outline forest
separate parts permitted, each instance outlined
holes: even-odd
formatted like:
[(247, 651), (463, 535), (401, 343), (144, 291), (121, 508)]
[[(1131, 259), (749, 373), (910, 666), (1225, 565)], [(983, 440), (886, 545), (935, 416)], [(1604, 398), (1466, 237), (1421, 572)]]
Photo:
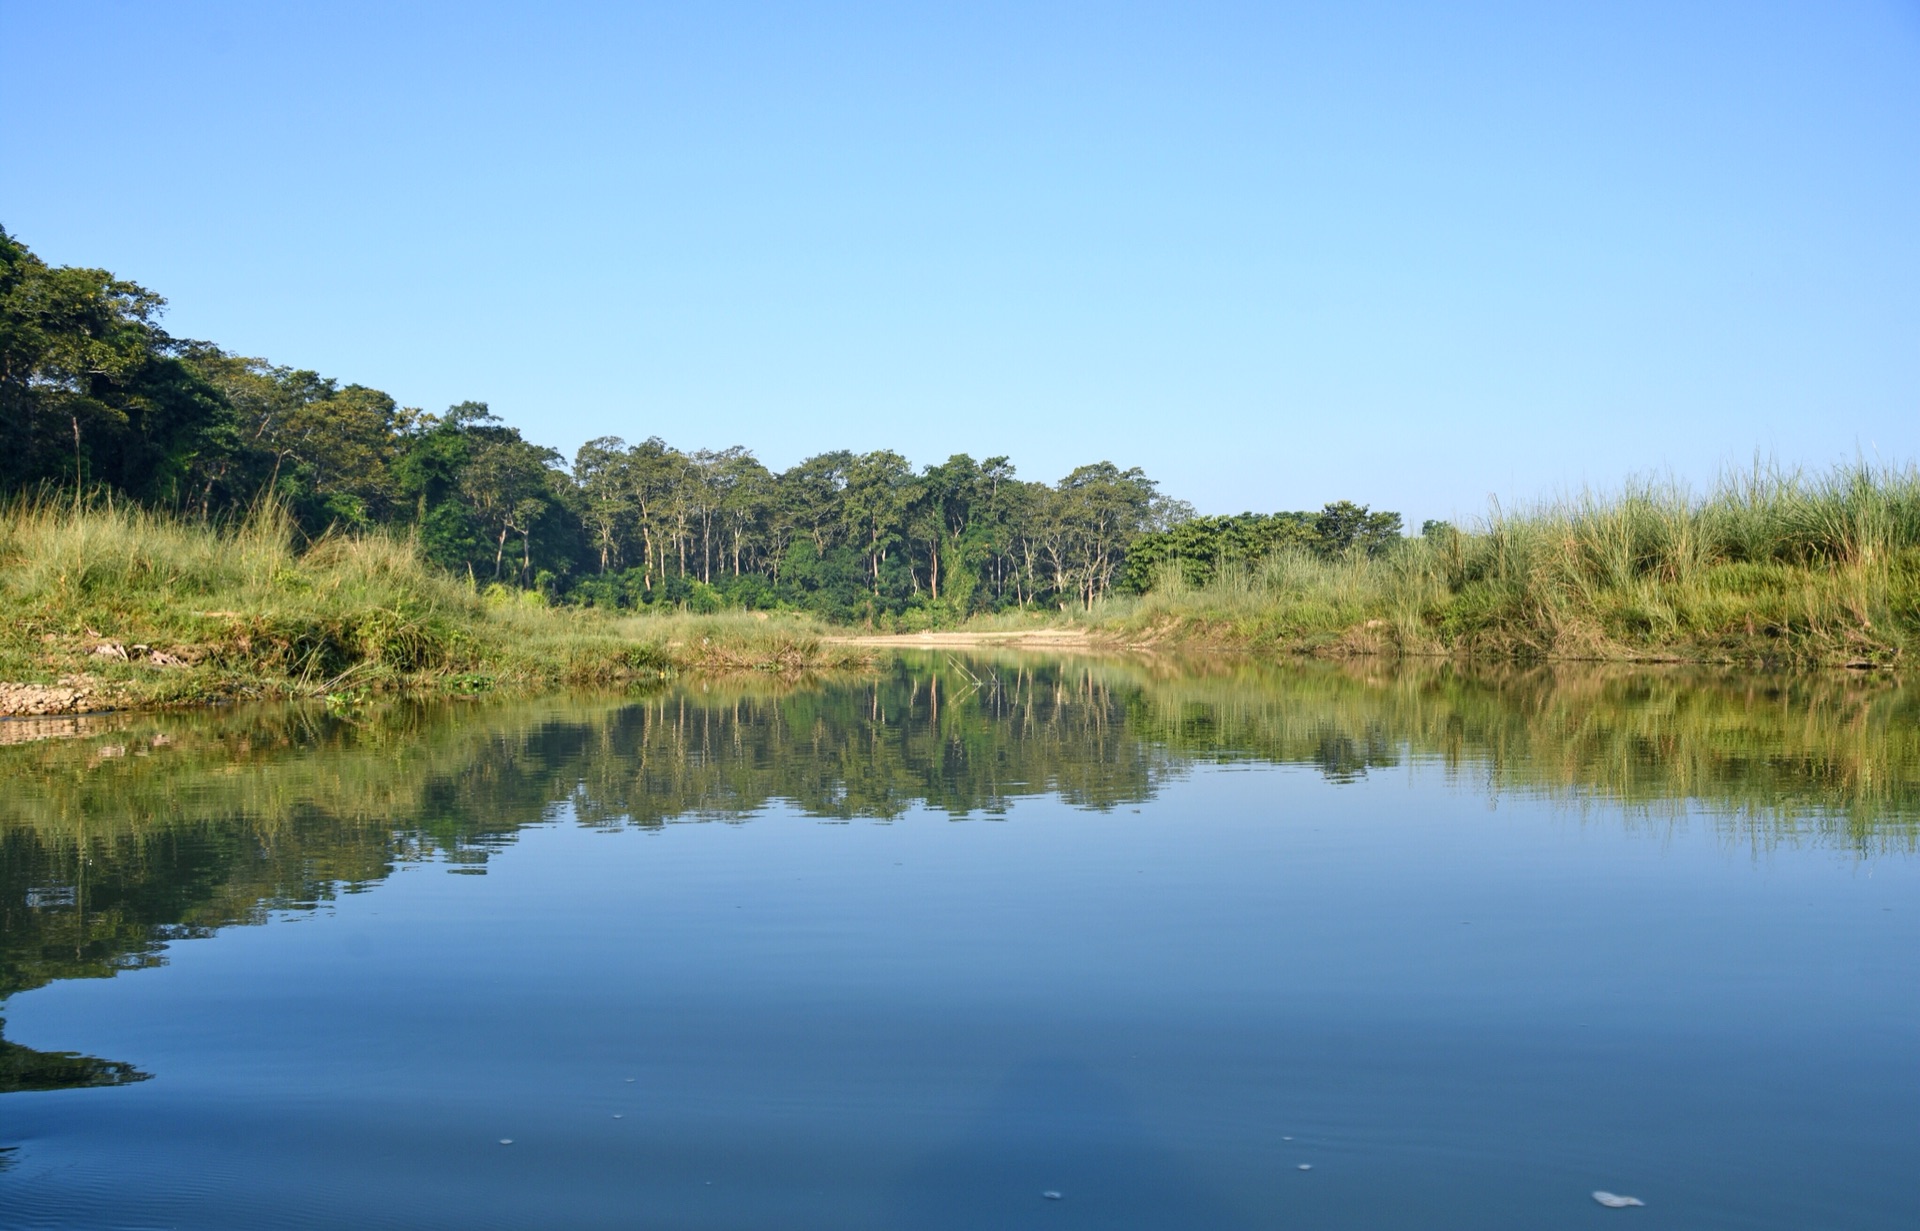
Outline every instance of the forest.
[(797, 609), (848, 622), (917, 613), (932, 622), (1015, 608), (1086, 610), (1112, 593), (1146, 593), (1170, 565), (1200, 583), (1224, 563), (1251, 563), (1284, 546), (1332, 559), (1379, 554), (1400, 538), (1400, 517), (1343, 501), (1309, 512), (1198, 518), (1139, 469), (1093, 461), (1052, 484), (1022, 479), (1009, 458), (959, 455), (917, 468), (897, 452), (826, 451), (776, 473), (743, 447), (683, 450), (650, 432), (591, 440), (569, 461), (471, 400), (436, 413), (403, 406), (386, 392), (170, 335), (161, 325), (162, 297), (101, 269), (49, 265), (0, 229), (0, 498), (41, 498), (60, 492), (105, 496), (217, 525), (271, 500), (307, 540), (373, 532), (404, 534), (427, 560), (474, 585), (542, 593), (551, 602), (624, 609)]

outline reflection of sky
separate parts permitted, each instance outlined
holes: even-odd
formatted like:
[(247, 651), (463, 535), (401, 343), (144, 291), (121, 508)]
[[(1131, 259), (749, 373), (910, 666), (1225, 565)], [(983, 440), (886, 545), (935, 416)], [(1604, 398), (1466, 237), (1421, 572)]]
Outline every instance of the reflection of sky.
[(1593, 1188), (1635, 1193), (1672, 1219), (1809, 1226), (1838, 1209), (1858, 1228), (1903, 1227), (1910, 1216), (1920, 983), (1910, 978), (1920, 862), (1883, 859), (1870, 877), (1818, 850), (1732, 855), (1709, 829), (1652, 834), (1515, 798), (1494, 809), (1429, 764), (1337, 785), (1313, 768), (1201, 768), (1135, 809), (1087, 812), (1041, 796), (967, 823), (918, 807), (891, 823), (822, 821), (776, 804), (749, 823), (604, 831), (561, 818), (525, 829), (474, 878), (421, 863), (314, 916), (173, 947), (167, 968), (52, 986), (14, 999), (10, 1034), (135, 1059), (159, 1079), (91, 1101), (36, 1096), (8, 1103), (9, 1131), (28, 1146), (7, 1193), (23, 1216), (158, 1218), (188, 1208), (205, 1227), (258, 1226), (265, 1211), (299, 1208), (329, 1226), (459, 1226), (630, 1225), (639, 1210), (664, 1226), (1167, 1226), (1184, 1209), (1219, 1227), (1438, 1225), (1467, 1208), (1475, 1225), (1528, 1227), (1576, 1218)]

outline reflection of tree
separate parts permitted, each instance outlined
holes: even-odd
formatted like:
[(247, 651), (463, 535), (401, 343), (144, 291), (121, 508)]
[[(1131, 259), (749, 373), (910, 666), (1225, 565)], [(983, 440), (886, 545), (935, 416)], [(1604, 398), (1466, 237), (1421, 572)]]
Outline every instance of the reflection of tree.
[(1393, 766), (1400, 761), (1400, 745), (1377, 726), (1370, 725), (1362, 731), (1350, 731), (1334, 726), (1322, 728), (1311, 761), (1331, 782), (1349, 783), (1363, 778), (1370, 769)]
[[(146, 1080), (148, 1075), (125, 1063), (98, 1059), (68, 1052), (42, 1052), (0, 1039), (0, 1093), (7, 1093), (121, 1085)], [(6, 1161), (0, 1157), (0, 1167)]]
[[(1354, 782), (1377, 768), (1425, 761), (1477, 789), (1614, 803), (1631, 815), (1708, 812), (1731, 840), (1756, 846), (1817, 841), (1864, 853), (1914, 849), (1920, 830), (1920, 715), (1910, 692), (1886, 682), (1844, 677), (1760, 678), (1562, 668), (1477, 674), (1447, 666), (1172, 664), (1048, 663), (989, 657), (899, 662), (876, 676), (798, 688), (769, 681), (697, 685), (647, 696), (578, 696), (499, 704), (396, 704), (349, 717), (297, 706), (194, 715), (118, 716), (91, 734), (0, 747), (0, 998), (59, 979), (97, 977), (158, 962), (167, 942), (316, 905), (382, 880), (399, 862), (435, 857), (474, 873), (522, 827), (568, 807), (582, 823), (606, 827), (746, 819), (777, 803), (816, 817), (893, 819), (919, 806), (954, 817), (1001, 814), (1020, 798), (1046, 794), (1095, 811), (1140, 802), (1192, 763), (1240, 760), (1313, 766), (1333, 782)], [(134, 1079), (124, 1065), (13, 1050), (20, 1070)]]

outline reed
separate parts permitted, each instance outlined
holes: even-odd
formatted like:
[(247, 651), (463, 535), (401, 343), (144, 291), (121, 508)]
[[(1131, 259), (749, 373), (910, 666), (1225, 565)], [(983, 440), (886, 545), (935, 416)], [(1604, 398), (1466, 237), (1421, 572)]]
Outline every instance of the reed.
[(326, 696), (347, 700), (402, 688), (463, 692), (660, 678), (684, 671), (803, 670), (843, 665), (851, 653), (826, 646), (812, 620), (796, 617), (613, 617), (587, 610), (550, 608), (540, 596), (494, 588), (483, 592), (425, 562), (410, 539), (395, 534), (329, 535), (303, 544), (284, 510), (270, 503), (222, 525), (188, 521), (104, 498), (88, 501), (29, 498), (0, 509), (0, 677), (11, 684), (73, 687), (79, 708), (180, 703), (235, 697)]
[(1189, 639), (1254, 647), (1333, 651), (1384, 650), (1525, 659), (1661, 659), (1789, 665), (1891, 665), (1920, 641), (1920, 470), (1862, 464), (1817, 476), (1765, 467), (1726, 476), (1702, 497), (1675, 482), (1640, 482), (1608, 495), (1587, 491), (1520, 509), (1496, 507), (1478, 525), (1429, 533), (1379, 557), (1330, 560), (1289, 552), (1247, 571), (1226, 570), (1206, 587), (1186, 587), (1171, 573), (1140, 600), (1117, 600), (1094, 614), (1094, 622), (1134, 640)]

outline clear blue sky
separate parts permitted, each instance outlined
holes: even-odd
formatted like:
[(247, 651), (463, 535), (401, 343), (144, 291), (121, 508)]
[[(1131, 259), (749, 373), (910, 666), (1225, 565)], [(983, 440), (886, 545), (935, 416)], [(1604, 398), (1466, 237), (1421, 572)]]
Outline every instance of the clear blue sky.
[(472, 397), (567, 454), (593, 435), (661, 436), (682, 447), (746, 444), (776, 468), (830, 447), (896, 448), (918, 462), (1007, 452), (1025, 477), (1055, 479), (1083, 460), (1138, 464), (1206, 512), (1305, 507), (1348, 497), (1422, 519), (1655, 471), (1700, 481), (1762, 453), (1793, 465), (1920, 455), (1920, 12), (1916, 0), (1540, 3), (765, 5), (0, 3), (0, 222), (53, 262), (102, 265), (168, 295), (172, 331), (387, 390), (427, 410)]

